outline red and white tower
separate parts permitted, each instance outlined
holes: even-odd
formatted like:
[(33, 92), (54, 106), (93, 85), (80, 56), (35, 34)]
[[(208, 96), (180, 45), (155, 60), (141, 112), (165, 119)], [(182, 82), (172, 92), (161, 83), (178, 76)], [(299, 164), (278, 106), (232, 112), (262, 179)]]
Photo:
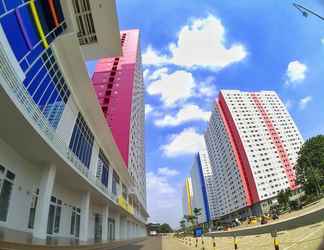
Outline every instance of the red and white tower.
[(141, 60), (140, 37), (139, 30), (127, 30), (121, 32), (122, 57), (110, 58), (105, 58), (98, 61), (92, 80), (98, 99), (106, 118), (108, 124), (111, 129), (113, 136), (131, 176), (133, 177), (135, 184), (137, 196), (144, 207), (146, 207), (146, 190), (145, 167), (144, 144), (144, 121), (145, 117), (144, 104), (144, 87)]
[(295, 178), (295, 165), (303, 140), (295, 124), (284, 105), (276, 93), (272, 91), (250, 92), (243, 92), (236, 90), (222, 90), (215, 105), (205, 136), (206, 143), (212, 167), (216, 185), (217, 217), (221, 217), (232, 214), (236, 216), (246, 217), (252, 214), (257, 215), (267, 211), (279, 192), (288, 188), (296, 189)]

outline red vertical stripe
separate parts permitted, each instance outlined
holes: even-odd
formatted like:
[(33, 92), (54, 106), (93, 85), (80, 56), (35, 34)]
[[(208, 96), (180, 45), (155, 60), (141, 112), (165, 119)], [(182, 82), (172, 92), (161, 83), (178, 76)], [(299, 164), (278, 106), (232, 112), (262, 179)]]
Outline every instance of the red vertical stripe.
[(255, 181), (252, 172), (244, 146), (233, 118), (224, 98), (221, 92), (219, 98), (218, 107), (226, 128), (236, 160), (238, 167), (241, 179), (246, 196), (246, 200), (247, 206), (251, 206), (251, 205), (260, 201), (256, 187)]
[(48, 0), (49, 5), (50, 7), (50, 11), (56, 28), (57, 26), (58, 28), (59, 24), (58, 17), (57, 16), (54, 2), (52, 1), (54, 0)]
[(256, 94), (252, 93), (251, 92), (251, 97), (261, 116), (266, 125), (268, 131), (271, 137), (272, 141), (275, 146), (285, 171), (286, 175), (288, 179), (289, 185), (292, 190), (296, 189), (295, 177), (295, 173), (291, 164), (288, 157), (288, 154), (279, 135), (279, 134), (274, 126), (272, 121), (267, 112), (261, 101)]

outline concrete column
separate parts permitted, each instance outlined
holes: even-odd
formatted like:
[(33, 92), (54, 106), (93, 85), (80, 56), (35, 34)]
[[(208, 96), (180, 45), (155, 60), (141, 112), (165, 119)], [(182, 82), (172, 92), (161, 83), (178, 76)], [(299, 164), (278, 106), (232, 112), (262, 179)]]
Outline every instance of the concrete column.
[(126, 240), (127, 238), (127, 218), (125, 217), (121, 217), (120, 220), (120, 227), (121, 225), (120, 232), (120, 237), (122, 240)]
[(39, 193), (38, 204), (37, 204), (35, 220), (34, 226), (33, 235), (35, 238), (46, 239), (47, 233), (47, 228), (49, 211), (50, 201), (53, 189), (56, 173), (56, 167), (52, 165), (43, 169), (39, 186)]
[(107, 205), (104, 209), (103, 217), (102, 234), (102, 240), (104, 241), (108, 240), (108, 226), (109, 210), (109, 206)]
[(81, 201), (81, 211), (80, 230), (80, 240), (83, 241), (88, 241), (88, 229), (89, 225), (90, 209), (90, 192), (86, 192), (82, 194)]
[(117, 215), (115, 217), (115, 238), (116, 240), (120, 240), (121, 239), (120, 236), (120, 222), (121, 224), (120, 220), (120, 216), (117, 212)]

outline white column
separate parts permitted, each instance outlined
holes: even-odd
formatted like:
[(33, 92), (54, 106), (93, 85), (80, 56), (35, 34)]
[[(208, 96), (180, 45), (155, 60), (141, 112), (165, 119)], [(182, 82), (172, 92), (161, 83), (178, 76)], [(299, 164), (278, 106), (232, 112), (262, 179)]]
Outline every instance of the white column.
[(109, 207), (107, 204), (106, 207), (104, 209), (103, 217), (102, 234), (102, 240), (104, 241), (108, 240), (108, 225), (109, 211)]
[(38, 204), (37, 204), (35, 220), (34, 226), (33, 235), (35, 238), (46, 239), (47, 233), (48, 216), (49, 212), (50, 201), (53, 189), (55, 179), (56, 171), (56, 167), (53, 165), (50, 166), (43, 169), (39, 186), (39, 193)]
[(121, 239), (120, 236), (120, 215), (117, 213), (115, 217), (115, 238), (116, 240), (120, 240)]
[(90, 208), (90, 192), (86, 192), (82, 194), (81, 201), (81, 211), (80, 230), (80, 240), (83, 241), (87, 241), (88, 239), (88, 228), (89, 224)]

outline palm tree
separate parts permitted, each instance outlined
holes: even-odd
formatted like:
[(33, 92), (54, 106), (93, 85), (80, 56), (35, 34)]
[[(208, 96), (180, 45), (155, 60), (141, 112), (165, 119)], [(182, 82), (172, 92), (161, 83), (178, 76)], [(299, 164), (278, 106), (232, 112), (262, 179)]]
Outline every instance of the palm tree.
[(194, 210), (193, 211), (195, 216), (194, 216), (196, 220), (196, 225), (198, 225), (198, 219), (201, 214), (201, 210), (203, 209), (200, 208), (194, 208)]
[(185, 220), (181, 220), (180, 223), (180, 225), (183, 230), (184, 232), (185, 230), (186, 224), (185, 226), (186, 221)]
[(194, 223), (194, 219), (195, 221), (196, 217), (192, 215), (184, 215), (184, 218), (188, 223), (191, 222), (193, 226)]

